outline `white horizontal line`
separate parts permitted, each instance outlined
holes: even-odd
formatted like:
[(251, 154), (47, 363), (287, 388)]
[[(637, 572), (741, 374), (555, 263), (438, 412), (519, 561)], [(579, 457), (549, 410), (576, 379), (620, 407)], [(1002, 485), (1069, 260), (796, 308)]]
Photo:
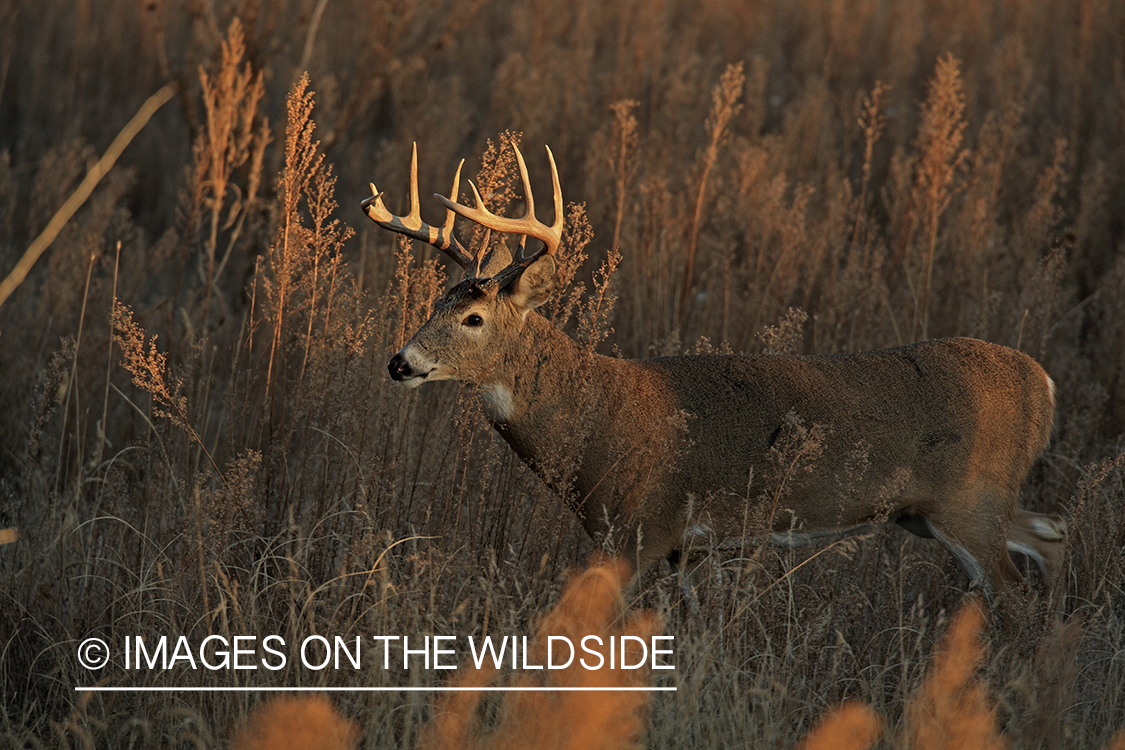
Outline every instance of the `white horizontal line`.
[(612, 692), (676, 692), (678, 687), (514, 687), (510, 686), (492, 687), (441, 686), (426, 687), (422, 686), (390, 687), (261, 687), (242, 686), (216, 687), (132, 687), (78, 686), (73, 689), (77, 692), (271, 692)]

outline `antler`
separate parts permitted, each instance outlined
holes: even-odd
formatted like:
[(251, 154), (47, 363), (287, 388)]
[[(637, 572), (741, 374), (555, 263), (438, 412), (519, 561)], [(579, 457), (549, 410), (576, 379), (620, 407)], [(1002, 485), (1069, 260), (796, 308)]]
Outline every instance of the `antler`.
[[(552, 172), (555, 217), (554, 224), (548, 227), (535, 218), (534, 201), (525, 162), (517, 146), (513, 145), (523, 184), (526, 203), (526, 211), (524, 217), (517, 219), (502, 217), (491, 213), (485, 206), (476, 186), (470, 181), (477, 208), (470, 208), (440, 195), (435, 195), (447, 209), (473, 221), (486, 229), (521, 235), (519, 248), (510, 267), (525, 268), (545, 253), (554, 255), (560, 243), (564, 220), (562, 196), (556, 164), (550, 148), (546, 148)], [(527, 257), (522, 256), (528, 235), (543, 242), (543, 247)], [(456, 190), (451, 195), (455, 199), (457, 195)]]
[[(439, 229), (421, 221), (418, 194), (417, 161), (417, 147), (416, 142), (413, 147), (410, 180), (410, 212), (404, 217), (395, 216), (388, 211), (382, 201), (382, 195), (371, 182), (372, 196), (361, 202), (361, 207), (372, 220), (385, 229), (427, 242), (451, 258), (466, 271), (478, 260), (466, 250), (452, 233), (456, 216), (455, 211), (449, 208), (444, 225)], [(456, 197), (459, 193), (460, 175), (464, 160), (462, 160), (455, 173), (451, 194)]]

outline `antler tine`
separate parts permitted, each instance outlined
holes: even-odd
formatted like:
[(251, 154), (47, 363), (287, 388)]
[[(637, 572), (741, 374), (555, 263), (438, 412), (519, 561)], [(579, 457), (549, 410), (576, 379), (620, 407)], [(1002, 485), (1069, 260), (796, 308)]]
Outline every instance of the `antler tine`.
[(512, 146), (514, 151), (524, 190), (526, 207), (525, 213), (525, 217), (535, 218), (534, 197), (530, 186), (530, 182), (526, 164), (518, 145), (513, 142)]
[(522, 240), (519, 254), (515, 262), (524, 267), (545, 253), (554, 255), (560, 243), (564, 220), (561, 189), (555, 161), (549, 147), (547, 151), (552, 173), (555, 220), (551, 226), (544, 225), (535, 216), (533, 196), (525, 162), (519, 149), (513, 144), (525, 194), (526, 210), (522, 218), (516, 219), (498, 216), (487, 209), (475, 184), (470, 181), (476, 204), (476, 208), (471, 208), (439, 195), (434, 196), (448, 209), (488, 229), (513, 234), (532, 237), (541, 241), (545, 246), (525, 259), (522, 254), (524, 244)]
[[(455, 212), (447, 210), (446, 220), (442, 229), (448, 237), (453, 237), (453, 230), (455, 221), (457, 217)], [(451, 195), (456, 196), (459, 194), (461, 173), (465, 160), (461, 159), (456, 169), (451, 190)]]
[[(383, 203), (382, 196), (373, 183), (369, 183), (373, 195), (361, 202), (361, 207), (370, 219), (385, 229), (426, 242), (445, 254), (467, 271), (476, 260), (453, 235), (456, 213), (448, 208), (446, 219), (442, 228), (433, 227), (421, 220), (418, 192), (417, 161), (417, 147), (415, 142), (412, 152), (410, 180), (410, 210), (406, 216), (397, 216), (389, 212)], [(465, 160), (462, 160), (455, 173), (452, 190), (454, 197), (459, 193), (460, 175)]]
[(483, 268), (484, 256), (490, 246), (491, 236), (491, 229), (485, 228), (483, 240), (480, 246), (481, 248), (480, 252), (478, 252), (475, 276), (477, 277), (481, 277)]
[(415, 141), (412, 144), (412, 154), (410, 176), (409, 195), (410, 211), (403, 224), (409, 227), (420, 226), (422, 222), (420, 216), (420, 203), (418, 193), (417, 158), (417, 145)]
[(555, 220), (552, 226), (552, 231), (561, 238), (564, 222), (564, 212), (562, 195), (559, 176), (556, 164), (551, 150), (549, 146), (545, 146), (550, 164), (552, 176), (553, 204), (555, 215)]

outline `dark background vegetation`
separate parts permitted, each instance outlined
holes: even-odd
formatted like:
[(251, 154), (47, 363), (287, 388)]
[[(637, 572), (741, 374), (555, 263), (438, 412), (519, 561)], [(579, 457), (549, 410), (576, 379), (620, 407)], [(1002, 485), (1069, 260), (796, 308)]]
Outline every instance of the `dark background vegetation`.
[[(969, 335), (1020, 348), (1039, 359), (1058, 385), (1056, 433), (1023, 493), (1027, 508), (1066, 514), (1072, 523), (1064, 588), (991, 629), (987, 677), (1002, 727), (1015, 747), (1095, 747), (1125, 723), (1125, 453), (1125, 5), (1107, 0), (819, 0), (740, 2), (486, 0), (265, 2), (0, 0), (0, 274), (6, 274), (143, 101), (170, 80), (179, 93), (153, 118), (0, 312), (0, 527), (19, 528), (20, 541), (0, 547), (0, 728), (14, 743), (216, 744), (255, 702), (251, 696), (76, 695), (71, 688), (97, 677), (78, 668), (73, 649), (86, 636), (238, 634), (523, 632), (556, 597), (567, 568), (585, 561), (591, 546), (569, 514), (484, 423), (471, 390), (447, 383), (407, 393), (389, 383), (384, 363), (425, 318), (447, 276), (430, 248), (410, 250), (362, 217), (358, 207), (374, 179), (392, 210), (405, 213), (410, 144), (419, 143), (422, 195), (447, 190), (457, 159), (468, 158), (466, 174), (493, 181), (493, 207), (519, 209), (507, 141), (521, 139), (535, 185), (548, 185), (543, 143), (554, 149), (569, 210), (565, 291), (549, 309), (555, 320), (604, 353), (632, 357), (702, 351), (821, 353), (883, 347), (930, 337)], [(677, 693), (655, 697), (646, 741), (653, 746), (792, 745), (829, 704), (858, 697), (896, 722), (967, 582), (945, 551), (893, 529), (815, 551), (768, 551), (765, 569), (722, 555), (706, 559), (700, 615), (690, 614), (666, 570), (644, 577), (635, 593), (677, 637)], [(382, 695), (339, 701), (361, 725), (365, 747), (414, 744), (430, 713), (425, 700)], [(284, 684), (403, 684), (434, 678), (372, 669), (344, 676), (287, 671), (253, 678)], [(231, 674), (106, 674), (111, 684), (230, 684)], [(608, 278), (598, 272), (616, 247), (622, 258)], [(1077, 627), (1055, 630), (1053, 605)]]

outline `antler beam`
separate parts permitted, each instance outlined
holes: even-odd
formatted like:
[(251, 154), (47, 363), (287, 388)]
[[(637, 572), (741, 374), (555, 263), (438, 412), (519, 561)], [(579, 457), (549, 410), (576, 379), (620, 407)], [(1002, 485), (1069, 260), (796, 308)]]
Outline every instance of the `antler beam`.
[[(523, 184), (526, 203), (525, 215), (518, 219), (502, 217), (492, 213), (486, 208), (476, 186), (470, 181), (477, 208), (471, 208), (455, 202), (457, 191), (452, 192), (453, 199), (435, 195), (447, 209), (488, 229), (522, 236), (518, 253), (512, 263), (525, 268), (545, 253), (554, 255), (560, 243), (564, 220), (562, 195), (557, 168), (550, 147), (546, 148), (551, 168), (555, 217), (553, 225), (546, 226), (536, 218), (532, 191), (525, 162), (519, 149), (513, 145)], [(530, 256), (524, 257), (523, 253), (527, 236), (540, 240), (544, 246)]]
[[(405, 216), (397, 216), (389, 212), (382, 201), (382, 195), (371, 182), (372, 196), (362, 201), (361, 205), (368, 217), (385, 229), (426, 242), (445, 254), (467, 271), (477, 261), (455, 237), (453, 231), (456, 214), (452, 208), (448, 210), (444, 225), (439, 228), (430, 225), (421, 220), (418, 192), (417, 161), (417, 144), (413, 146), (410, 179), (410, 212)], [(457, 196), (459, 192), (460, 174), (465, 160), (461, 160), (455, 174), (450, 195)]]

